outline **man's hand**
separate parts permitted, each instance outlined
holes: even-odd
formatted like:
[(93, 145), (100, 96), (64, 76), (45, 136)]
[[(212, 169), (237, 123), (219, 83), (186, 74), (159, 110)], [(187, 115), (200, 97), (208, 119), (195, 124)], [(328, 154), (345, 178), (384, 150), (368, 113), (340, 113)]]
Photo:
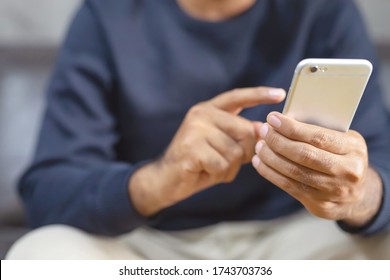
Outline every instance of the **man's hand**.
[(237, 89), (220, 95), (206, 102), (199, 103), (190, 109), (163, 156), (158, 160), (147, 165), (136, 172), (132, 177), (129, 184), (129, 193), (134, 205), (139, 212), (145, 216), (150, 216), (163, 209), (185, 199), (194, 194), (219, 183), (233, 181), (243, 163), (249, 163), (254, 154), (253, 148), (258, 138), (256, 131), (258, 124), (238, 116), (242, 109), (262, 104), (280, 103), (285, 97), (285, 90), (266, 88), (248, 88), (246, 89)]
[(319, 217), (332, 220), (341, 220), (353, 226), (363, 226), (373, 218), (380, 208), (383, 187), (380, 177), (373, 169), (368, 166), (368, 156), (366, 143), (361, 135), (354, 131), (343, 133), (312, 125), (301, 123), (279, 113), (275, 112), (268, 114), (267, 123), (260, 126), (259, 131), (261, 139), (256, 146), (256, 154), (252, 160), (253, 165), (262, 176), (291, 195), (302, 203), (308, 211)]

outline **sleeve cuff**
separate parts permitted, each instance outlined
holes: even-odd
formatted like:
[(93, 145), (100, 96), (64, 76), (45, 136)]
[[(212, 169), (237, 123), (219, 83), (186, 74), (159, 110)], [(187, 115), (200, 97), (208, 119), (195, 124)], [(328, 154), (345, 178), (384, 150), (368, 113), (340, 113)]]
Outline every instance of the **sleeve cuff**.
[(119, 163), (112, 166), (99, 183), (99, 188), (97, 200), (96, 202), (98, 211), (98, 215), (97, 219), (98, 223), (99, 231), (107, 235), (117, 235), (127, 233), (136, 228), (147, 224), (150, 222), (148, 218), (141, 215), (134, 207), (129, 198), (128, 187), (129, 180), (135, 171), (147, 164), (150, 161), (143, 161), (134, 165), (130, 165), (123, 163)]

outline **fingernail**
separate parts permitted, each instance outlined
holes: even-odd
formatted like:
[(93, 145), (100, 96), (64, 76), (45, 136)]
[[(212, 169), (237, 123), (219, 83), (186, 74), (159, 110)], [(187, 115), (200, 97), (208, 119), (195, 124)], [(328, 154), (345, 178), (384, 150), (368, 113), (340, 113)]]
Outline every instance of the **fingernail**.
[(268, 120), (267, 120), (270, 125), (276, 128), (280, 128), (282, 123), (281, 124), (281, 120), (277, 117), (274, 115), (272, 115), (268, 117)]
[(256, 169), (260, 164), (260, 160), (258, 156), (256, 154), (252, 159), (252, 164)]
[(257, 142), (257, 143), (255, 147), (256, 154), (258, 154), (261, 150), (263, 146), (263, 142), (261, 141)]
[(284, 97), (285, 95), (285, 91), (282, 89), (270, 89), (268, 93), (270, 97), (276, 97), (274, 98)]
[(267, 124), (263, 124), (260, 129), (260, 135), (262, 139), (263, 137), (263, 139), (267, 136), (269, 129), (268, 125)]

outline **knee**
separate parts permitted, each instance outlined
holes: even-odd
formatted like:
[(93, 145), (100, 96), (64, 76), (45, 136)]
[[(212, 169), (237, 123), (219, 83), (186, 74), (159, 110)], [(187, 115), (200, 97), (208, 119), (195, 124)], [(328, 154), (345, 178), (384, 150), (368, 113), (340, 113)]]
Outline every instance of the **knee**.
[(19, 239), (11, 248), (6, 255), (6, 259), (100, 259), (104, 258), (104, 252), (95, 244), (98, 242), (98, 238), (72, 227), (63, 225), (51, 225), (34, 230)]

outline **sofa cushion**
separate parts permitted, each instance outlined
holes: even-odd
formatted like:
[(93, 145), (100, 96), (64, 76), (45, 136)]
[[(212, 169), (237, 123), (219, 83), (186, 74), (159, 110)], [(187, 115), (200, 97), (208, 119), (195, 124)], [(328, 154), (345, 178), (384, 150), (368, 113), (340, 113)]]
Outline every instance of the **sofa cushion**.
[(44, 88), (48, 76), (50, 64), (32, 63), (33, 61), (27, 59), (26, 64), (21, 61), (14, 61), (0, 52), (0, 228), (7, 226), (22, 226), (24, 223), (22, 204), (16, 190), (18, 179), (31, 160), (39, 128), (44, 105)]

